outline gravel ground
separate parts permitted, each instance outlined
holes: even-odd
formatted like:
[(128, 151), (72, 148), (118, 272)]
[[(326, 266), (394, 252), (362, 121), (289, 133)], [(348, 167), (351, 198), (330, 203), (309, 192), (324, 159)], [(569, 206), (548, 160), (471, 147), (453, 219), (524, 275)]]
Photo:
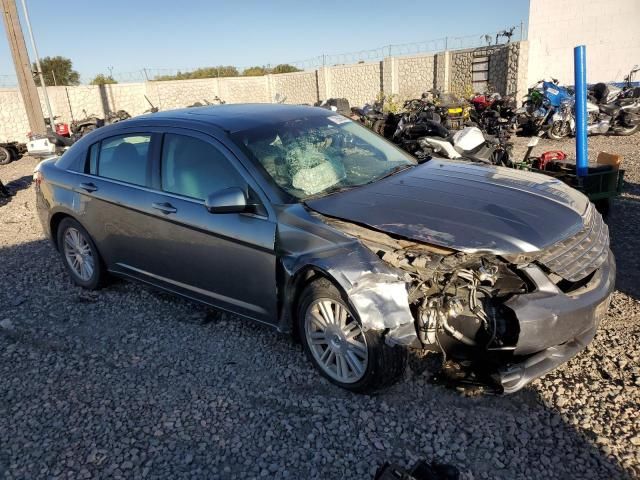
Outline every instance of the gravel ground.
[[(428, 362), (416, 358), (404, 381), (378, 396), (353, 395), (334, 387), (317, 375), (296, 344), (268, 328), (197, 306), (135, 284), (118, 281), (98, 293), (87, 293), (73, 286), (36, 220), (34, 194), (28, 178), (37, 161), (27, 158), (0, 168), (0, 177), (16, 194), (9, 202), (0, 200), (0, 452), (0, 477), (9, 478), (341, 478), (370, 479), (377, 466), (387, 459), (407, 466), (422, 457), (457, 464), (466, 479), (495, 478), (640, 478), (640, 354), (637, 347), (640, 336), (640, 191), (640, 135), (630, 138), (595, 138), (590, 141), (594, 151), (606, 148), (624, 153), (628, 182), (625, 198), (616, 202), (610, 223), (619, 270), (619, 285), (609, 313), (592, 345), (575, 359), (513, 396), (469, 396), (429, 383)], [(527, 139), (515, 139), (522, 151)]]

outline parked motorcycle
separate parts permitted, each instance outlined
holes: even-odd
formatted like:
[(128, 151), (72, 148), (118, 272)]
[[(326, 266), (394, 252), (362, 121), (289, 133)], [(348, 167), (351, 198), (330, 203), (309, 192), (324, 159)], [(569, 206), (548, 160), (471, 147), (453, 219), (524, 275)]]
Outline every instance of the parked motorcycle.
[(516, 110), (515, 115), (516, 128), (520, 128), (525, 134), (533, 135), (537, 135), (542, 132), (548, 130), (552, 123), (552, 118), (555, 112), (560, 108), (563, 101), (572, 98), (572, 93), (566, 87), (560, 86), (558, 80), (552, 78), (552, 81), (539, 80), (533, 87), (529, 88), (528, 94), (525, 97), (522, 107)]
[(473, 107), (470, 111), (470, 121), (482, 130), (491, 135), (496, 135), (500, 127), (503, 122), (499, 119), (504, 119), (507, 123), (511, 124), (515, 114), (515, 102), (513, 96), (507, 96), (503, 97), (498, 93), (494, 93), (490, 95), (481, 94), (473, 96), (470, 102)]
[(508, 122), (503, 119), (499, 121), (500, 127), (496, 135), (486, 135), (477, 127), (466, 127), (453, 134), (439, 122), (428, 119), (417, 119), (413, 123), (406, 121), (411, 118), (404, 116), (399, 122), (393, 140), (420, 160), (426, 160), (435, 154), (452, 159), (464, 159), (482, 163), (505, 166), (513, 166), (511, 159), (512, 144), (508, 140)]
[(375, 102), (372, 104), (366, 104), (362, 107), (351, 107), (350, 118), (359, 122), (376, 133), (386, 138), (391, 139), (398, 123), (400, 116), (390, 112), (385, 113), (383, 110), (383, 102)]
[(640, 96), (640, 87), (634, 87), (633, 82), (634, 77), (637, 72), (640, 71), (640, 66), (635, 65), (628, 74), (624, 78), (625, 85), (622, 88), (614, 84), (597, 83), (589, 87), (588, 94), (589, 100), (597, 105), (613, 103), (620, 98), (632, 98)]
[[(626, 86), (620, 89), (611, 92), (606, 84), (596, 84), (592, 90), (591, 101), (587, 101), (587, 134), (610, 134), (626, 136), (636, 133), (640, 128), (640, 88), (633, 87), (631, 82), (634, 74), (638, 69), (634, 68), (626, 78)], [(563, 98), (560, 108), (553, 114), (551, 126), (547, 133), (550, 139), (560, 139), (575, 134), (575, 117), (574, 98)], [(615, 99), (607, 103), (601, 103), (611, 98)]]

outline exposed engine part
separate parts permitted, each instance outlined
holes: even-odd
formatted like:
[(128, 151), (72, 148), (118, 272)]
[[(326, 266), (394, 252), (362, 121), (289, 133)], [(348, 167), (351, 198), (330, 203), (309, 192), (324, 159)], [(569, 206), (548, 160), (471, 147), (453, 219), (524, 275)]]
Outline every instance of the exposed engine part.
[(528, 291), (526, 281), (517, 274), (507, 261), (491, 255), (457, 253), (451, 250), (398, 238), (350, 223), (324, 217), (324, 221), (360, 239), (362, 243), (386, 263), (402, 271), (407, 285), (409, 304), (415, 320), (416, 331), (423, 347), (446, 353), (456, 343), (476, 349), (506, 350), (517, 340), (518, 326), (502, 305), (512, 295)]

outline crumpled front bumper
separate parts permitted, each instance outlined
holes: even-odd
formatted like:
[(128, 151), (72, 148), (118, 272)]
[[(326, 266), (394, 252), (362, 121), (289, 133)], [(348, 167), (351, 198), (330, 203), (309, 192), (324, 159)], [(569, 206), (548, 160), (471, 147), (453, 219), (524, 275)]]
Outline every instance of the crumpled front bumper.
[(616, 268), (614, 256), (610, 251), (608, 258), (595, 273), (589, 282), (577, 291), (566, 294), (559, 290), (538, 267), (532, 266), (524, 270), (538, 287), (536, 292), (514, 297), (504, 304), (514, 311), (520, 326), (520, 333), (512, 362), (499, 369), (495, 377), (502, 386), (505, 393), (513, 393), (535, 379), (542, 376), (573, 357), (586, 347), (593, 340), (597, 328), (601, 320), (606, 314), (615, 282)]

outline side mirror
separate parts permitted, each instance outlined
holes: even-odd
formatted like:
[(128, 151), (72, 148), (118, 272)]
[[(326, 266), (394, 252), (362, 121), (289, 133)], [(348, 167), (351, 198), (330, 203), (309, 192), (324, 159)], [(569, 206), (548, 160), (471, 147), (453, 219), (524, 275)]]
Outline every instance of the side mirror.
[(205, 202), (205, 206), (210, 213), (242, 213), (247, 211), (248, 209), (247, 197), (244, 190), (238, 187), (232, 187), (212, 193), (208, 196)]

